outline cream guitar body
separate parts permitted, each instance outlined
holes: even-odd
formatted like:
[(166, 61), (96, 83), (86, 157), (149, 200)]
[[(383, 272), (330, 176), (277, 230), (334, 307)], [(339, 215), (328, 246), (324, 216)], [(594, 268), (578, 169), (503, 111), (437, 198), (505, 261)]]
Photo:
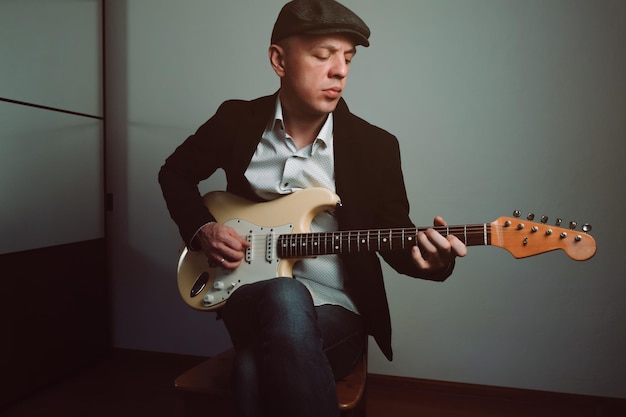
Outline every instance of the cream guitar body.
[(202, 252), (196, 252), (183, 248), (178, 265), (178, 283), (180, 294), (187, 304), (198, 310), (213, 310), (219, 308), (233, 291), (242, 285), (281, 276), (290, 277), (293, 265), (302, 257), (280, 258), (277, 251), (277, 236), (298, 233), (309, 233), (312, 219), (322, 211), (334, 209), (339, 202), (339, 197), (327, 189), (321, 188), (312, 188), (288, 195), (276, 200), (260, 203), (253, 203), (227, 192), (213, 192), (205, 195), (204, 201), (217, 222), (230, 226), (252, 244), (246, 252), (244, 261), (236, 270), (232, 271), (217, 267), (209, 267), (207, 259)]

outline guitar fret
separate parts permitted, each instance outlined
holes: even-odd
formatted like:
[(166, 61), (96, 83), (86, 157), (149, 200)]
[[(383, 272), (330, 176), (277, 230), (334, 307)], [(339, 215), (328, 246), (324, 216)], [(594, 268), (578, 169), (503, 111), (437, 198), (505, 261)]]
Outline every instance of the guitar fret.
[(301, 256), (299, 243), (301, 239), (301, 235), (299, 234), (298, 234), (294, 236), (293, 249), (293, 253), (295, 257)]
[(317, 252), (318, 256), (320, 253), (320, 246), (321, 248), (320, 241), (320, 237), (318, 233), (317, 238), (317, 240), (315, 244), (316, 244)]
[(302, 237), (303, 236), (299, 234), (295, 236), (294, 243), (294, 247), (293, 245), (294, 251), (294, 255), (297, 256), (301, 256), (300, 244)]
[(330, 234), (326, 233), (324, 235), (324, 251), (325, 253), (329, 253), (329, 245), (328, 238), (329, 240), (329, 235)]
[(299, 235), (295, 235), (291, 245), (292, 251), (292, 256), (296, 257), (299, 256), (299, 247), (298, 245)]
[(344, 248), (343, 234), (342, 232), (338, 232), (339, 251), (339, 253), (343, 252)]

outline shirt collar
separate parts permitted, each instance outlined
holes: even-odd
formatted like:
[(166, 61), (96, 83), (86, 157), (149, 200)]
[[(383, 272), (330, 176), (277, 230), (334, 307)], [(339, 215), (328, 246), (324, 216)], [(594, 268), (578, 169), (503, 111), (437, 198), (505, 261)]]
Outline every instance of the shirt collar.
[[(320, 146), (331, 146), (333, 141), (333, 130), (334, 126), (333, 113), (329, 113), (328, 117), (319, 132), (316, 139), (313, 144), (313, 151)], [(289, 136), (285, 130), (285, 127), (282, 106), (279, 95), (277, 96), (274, 115), (273, 128), (274, 131), (280, 130), (285, 137)]]

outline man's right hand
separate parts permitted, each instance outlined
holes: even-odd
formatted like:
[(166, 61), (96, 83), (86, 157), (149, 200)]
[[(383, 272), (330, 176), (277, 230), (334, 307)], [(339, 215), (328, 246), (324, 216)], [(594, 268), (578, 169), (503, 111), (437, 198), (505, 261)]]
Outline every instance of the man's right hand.
[(219, 266), (228, 269), (234, 269), (238, 267), (244, 258), (244, 251), (251, 245), (231, 227), (212, 222), (205, 225), (198, 231), (196, 237), (201, 247), (211, 266)]

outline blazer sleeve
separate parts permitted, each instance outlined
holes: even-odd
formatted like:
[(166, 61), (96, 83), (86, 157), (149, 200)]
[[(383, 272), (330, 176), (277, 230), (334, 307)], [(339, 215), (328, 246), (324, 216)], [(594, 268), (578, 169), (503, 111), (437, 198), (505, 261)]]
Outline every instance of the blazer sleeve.
[(193, 237), (202, 226), (215, 220), (204, 204), (198, 189), (199, 182), (209, 177), (219, 169), (223, 169), (227, 178), (227, 190), (249, 199), (257, 198), (245, 177), (244, 173), (253, 155), (274, 105), (277, 93), (249, 101), (243, 100), (230, 100), (222, 103), (215, 114), (192, 135), (187, 138), (166, 160), (159, 172), (159, 181), (170, 215), (179, 228), (180, 234), (190, 249), (195, 249), (192, 244)]
[[(381, 192), (379, 199), (380, 203), (376, 211), (379, 224), (386, 228), (411, 228), (415, 227), (409, 216), (410, 206), (407, 195), (402, 171), (399, 145), (397, 140), (394, 136), (389, 142), (388, 150), (384, 152), (382, 158), (386, 161), (383, 165), (384, 169), (379, 173), (384, 182), (379, 185)], [(399, 251), (381, 252), (381, 256), (394, 270), (408, 276), (437, 281), (442, 281), (452, 274), (454, 267), (454, 262), (444, 271), (439, 275), (424, 276), (423, 272), (416, 266), (411, 254), (411, 247), (405, 250)]]
[(214, 116), (205, 123), (192, 135), (187, 138), (166, 160), (159, 172), (158, 179), (170, 215), (179, 228), (180, 234), (187, 246), (191, 248), (191, 241), (198, 230), (205, 224), (215, 220), (204, 204), (198, 188), (199, 182), (209, 177), (217, 170), (223, 167), (223, 160), (218, 156), (227, 154), (228, 121), (230, 117), (226, 103), (221, 105)]
[[(340, 108), (342, 118), (338, 119), (336, 141), (336, 175), (337, 191), (344, 205), (340, 211), (340, 227), (345, 230), (362, 229), (410, 228), (415, 227), (409, 216), (410, 208), (403, 175), (399, 143), (394, 135), (363, 120)], [(417, 278), (420, 272), (412, 261), (410, 250), (380, 253), (384, 260), (398, 272)]]

